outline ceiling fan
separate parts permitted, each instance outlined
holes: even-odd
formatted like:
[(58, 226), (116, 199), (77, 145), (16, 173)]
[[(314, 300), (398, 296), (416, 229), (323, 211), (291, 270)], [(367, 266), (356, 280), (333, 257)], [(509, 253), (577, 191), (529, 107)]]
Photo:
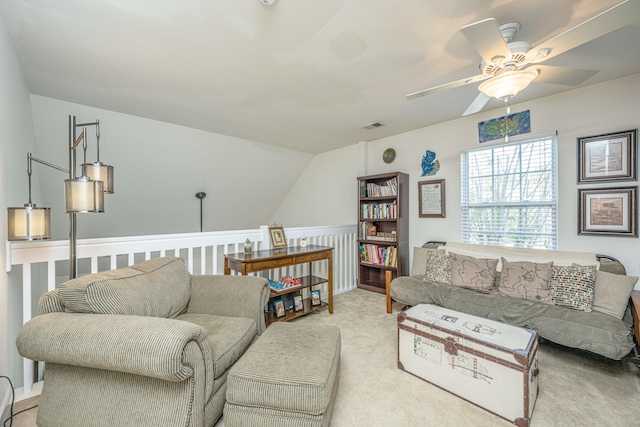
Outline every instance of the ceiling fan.
[(405, 95), (409, 100), (473, 83), (483, 82), (478, 86), (480, 93), (462, 115), (466, 116), (481, 111), (492, 96), (506, 102), (533, 81), (566, 85), (578, 85), (594, 75), (597, 71), (547, 65), (541, 65), (542, 62), (634, 22), (640, 19), (640, 0), (627, 0), (534, 47), (523, 41), (512, 41), (520, 29), (520, 23), (514, 22), (498, 26), (496, 19), (490, 18), (461, 27), (461, 31), (478, 52), (482, 59), (480, 66), (481, 74)]

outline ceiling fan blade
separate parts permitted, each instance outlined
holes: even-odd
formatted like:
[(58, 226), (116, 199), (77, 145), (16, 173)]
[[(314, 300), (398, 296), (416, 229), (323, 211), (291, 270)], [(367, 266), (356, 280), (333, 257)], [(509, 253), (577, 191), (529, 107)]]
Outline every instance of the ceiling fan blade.
[(535, 80), (535, 82), (547, 83), (574, 86), (579, 85), (597, 73), (598, 71), (555, 66), (545, 65), (539, 65), (534, 67), (539, 71), (539, 75)]
[(602, 36), (636, 21), (640, 19), (640, 1), (636, 0), (627, 0), (566, 31), (539, 45), (529, 51), (526, 56), (526, 62), (534, 63), (544, 61)]
[(462, 116), (470, 115), (481, 111), (490, 99), (490, 97), (481, 92), (480, 92), (476, 98), (472, 102), (463, 113)]
[(498, 57), (501, 59), (510, 58), (511, 52), (500, 31), (497, 22), (494, 18), (490, 18), (461, 27), (461, 31), (478, 52), (484, 61), (489, 64), (501, 61), (493, 61), (493, 58)]
[(483, 80), (489, 78), (489, 76), (479, 75), (463, 79), (426, 89), (406, 95), (406, 99), (410, 100), (424, 96), (443, 91), (468, 84), (478, 82)]

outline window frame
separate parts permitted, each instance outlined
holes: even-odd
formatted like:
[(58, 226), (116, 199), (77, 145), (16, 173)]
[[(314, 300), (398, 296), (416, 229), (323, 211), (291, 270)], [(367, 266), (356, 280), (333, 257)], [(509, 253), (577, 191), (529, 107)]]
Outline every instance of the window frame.
[[(505, 142), (468, 147), (461, 151), (461, 228), (462, 242), (467, 243), (546, 249), (558, 249), (558, 142), (556, 133), (533, 136), (529, 135)], [(491, 179), (490, 200), (470, 203), (471, 195), (470, 174), (471, 168), (469, 164), (470, 154), (489, 151), (491, 172), (483, 177)], [(529, 181), (525, 180), (535, 174), (547, 174), (545, 189), (550, 188), (550, 198), (546, 200), (525, 201), (522, 193)], [(523, 168), (523, 148), (530, 144), (541, 144), (551, 144), (543, 149), (543, 153), (550, 156), (545, 168), (532, 170)], [(517, 147), (517, 173), (510, 170), (497, 171), (500, 152), (510, 147)], [(517, 177), (518, 200), (514, 201), (512, 197), (505, 197), (501, 200), (496, 200), (496, 180), (500, 178), (513, 185), (513, 177)], [(550, 221), (539, 222), (533, 232), (522, 232), (522, 227), (530, 217), (524, 214), (537, 214), (532, 209), (547, 210)], [(503, 217), (493, 222), (489, 220), (489, 227), (482, 229), (472, 228), (472, 220), (470, 216), (473, 210), (484, 212), (484, 217)], [(498, 226), (506, 227), (509, 223), (517, 224), (515, 231), (496, 230)], [(506, 220), (507, 210), (515, 211), (516, 221), (511, 221), (513, 214)], [(471, 176), (471, 177), (472, 179), (482, 179), (483, 175)], [(486, 238), (474, 238), (474, 235), (484, 235)], [(530, 150), (540, 149), (534, 145)], [(534, 157), (530, 155), (527, 160), (531, 161)], [(501, 159), (510, 159), (506, 155)]]

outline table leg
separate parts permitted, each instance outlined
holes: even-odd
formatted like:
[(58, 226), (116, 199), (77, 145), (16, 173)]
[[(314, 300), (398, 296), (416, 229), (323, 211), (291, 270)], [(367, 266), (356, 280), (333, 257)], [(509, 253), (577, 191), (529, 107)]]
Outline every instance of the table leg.
[(333, 315), (333, 262), (332, 264), (333, 256), (333, 248), (330, 252), (330, 256), (328, 259), (328, 305), (329, 313)]

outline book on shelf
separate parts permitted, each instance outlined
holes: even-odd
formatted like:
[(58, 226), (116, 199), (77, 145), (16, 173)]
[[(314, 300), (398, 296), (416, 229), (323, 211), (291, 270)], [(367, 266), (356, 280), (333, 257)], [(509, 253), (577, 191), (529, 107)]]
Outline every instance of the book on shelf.
[(361, 217), (364, 219), (397, 219), (397, 205), (395, 201), (391, 203), (365, 203), (361, 204)]
[(382, 246), (374, 244), (362, 244), (360, 247), (360, 258), (362, 262), (364, 262), (375, 265), (393, 267), (397, 267), (397, 248), (393, 246)]
[[(397, 179), (398, 178), (394, 177), (383, 183), (370, 182), (366, 184), (366, 192), (368, 197), (378, 197), (395, 196), (397, 195), (398, 187)], [(362, 196), (362, 190), (361, 193)]]

